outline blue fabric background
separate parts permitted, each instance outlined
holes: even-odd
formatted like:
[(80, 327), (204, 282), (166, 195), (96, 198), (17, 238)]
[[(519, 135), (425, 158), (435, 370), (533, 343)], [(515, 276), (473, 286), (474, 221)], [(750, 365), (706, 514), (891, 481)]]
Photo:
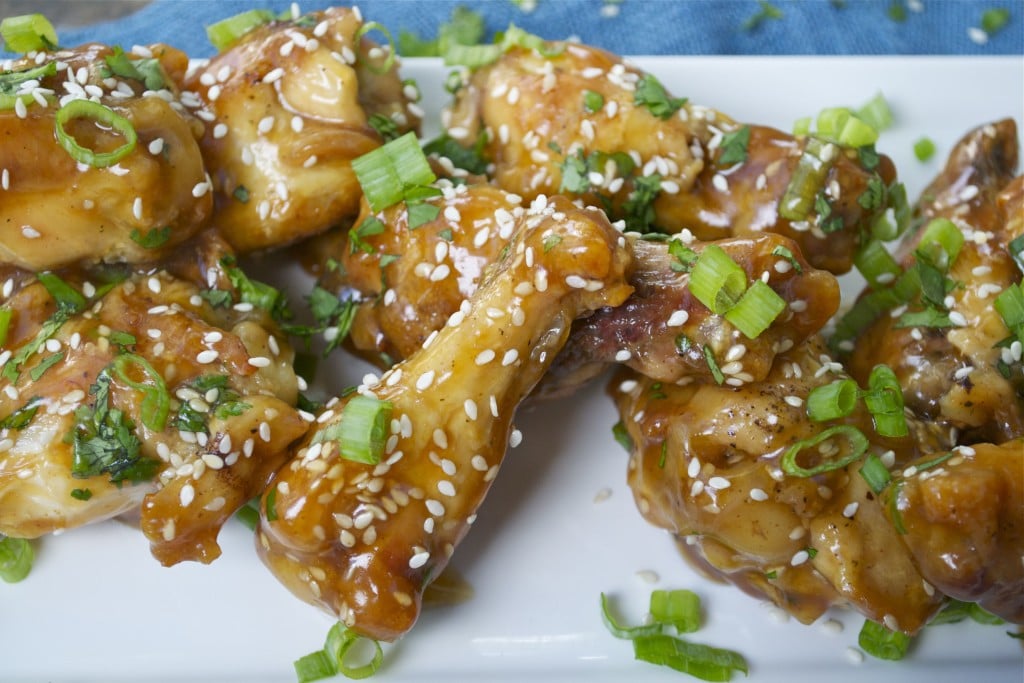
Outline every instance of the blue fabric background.
[[(847, 0), (838, 8), (827, 0), (772, 0), (785, 16), (762, 22), (755, 30), (743, 30), (744, 22), (761, 10), (757, 0), (624, 0), (614, 3), (609, 0), (536, 0), (532, 12), (509, 0), (363, 0), (357, 3), (366, 19), (383, 23), (396, 37), (402, 28), (432, 38), (457, 4), (470, 7), (484, 15), (489, 32), (504, 29), (510, 22), (546, 38), (559, 39), (575, 34), (583, 41), (623, 54), (927, 54), (1024, 55), (1024, 0)], [(213, 54), (202, 26), (254, 7), (288, 8), (291, 3), (279, 0), (156, 0), (128, 17), (78, 29), (59, 28), (61, 44), (74, 45), (91, 40), (123, 45), (166, 42), (198, 58)], [(969, 39), (968, 28), (979, 26), (983, 11), (1000, 6), (1011, 11), (1010, 22), (981, 46)], [(905, 21), (896, 22), (886, 12), (894, 2), (921, 8), (907, 11)], [(342, 0), (305, 0), (298, 3), (302, 12), (334, 4), (347, 4)], [(617, 16), (602, 16), (602, 6), (617, 4)], [(49, 3), (39, 2), (42, 13)]]

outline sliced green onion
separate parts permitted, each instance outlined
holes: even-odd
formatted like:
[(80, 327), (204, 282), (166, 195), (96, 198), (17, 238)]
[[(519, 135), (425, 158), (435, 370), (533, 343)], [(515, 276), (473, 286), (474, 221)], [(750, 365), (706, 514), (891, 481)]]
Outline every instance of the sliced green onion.
[(802, 117), (793, 122), (793, 135), (798, 137), (809, 135), (811, 126), (812, 118), (810, 117)]
[[(822, 431), (813, 437), (795, 442), (784, 452), (780, 460), (780, 466), (785, 473), (789, 475), (804, 478), (842, 468), (859, 459), (868, 448), (869, 442), (860, 430), (850, 425), (838, 425)], [(843, 437), (849, 442), (849, 450), (847, 454), (837, 459), (825, 459), (816, 466), (809, 468), (805, 468), (797, 463), (797, 456), (803, 451), (813, 448), (835, 437)]]
[(259, 522), (259, 516), (258, 501), (254, 500), (248, 500), (235, 514), (236, 518), (246, 526), (249, 530), (254, 531)]
[[(125, 353), (116, 357), (112, 364), (112, 373), (117, 380), (133, 389), (143, 392), (143, 398), (140, 405), (141, 420), (146, 427), (155, 432), (161, 432), (165, 428), (170, 406), (170, 396), (163, 378), (146, 359), (135, 354)], [(140, 381), (128, 375), (133, 367), (140, 369), (146, 380)]]
[(872, 453), (867, 456), (863, 464), (858, 471), (869, 487), (876, 495), (881, 493), (891, 481), (891, 476), (889, 471), (879, 457)]
[(858, 393), (858, 385), (851, 379), (838, 379), (829, 384), (816, 387), (809, 393), (806, 402), (807, 415), (813, 420), (820, 422), (836, 419), (850, 414), (856, 406)]
[(734, 671), (748, 672), (748, 666), (745, 659), (739, 654), (733, 651), (685, 641), (668, 635), (650, 635), (633, 638), (634, 654), (636, 659), (658, 665), (665, 666), (707, 681), (730, 681)]
[(260, 26), (274, 21), (276, 17), (270, 10), (260, 9), (253, 9), (235, 15), (210, 25), (206, 26), (206, 33), (209, 40), (218, 52), (222, 52), (230, 47), (252, 30)]
[(836, 141), (845, 147), (856, 148), (874, 144), (879, 138), (878, 130), (862, 120), (854, 116), (849, 116), (844, 122), (836, 137)]
[(377, 212), (397, 203), (406, 197), (408, 191), (418, 186), (428, 185), (436, 180), (436, 176), (431, 169), (414, 133), (410, 132), (352, 161), (352, 168), (358, 179), (371, 209)]
[(0, 536), (0, 578), (9, 583), (15, 583), (24, 579), (30, 571), (34, 560), (34, 552), (29, 541), (25, 539)]
[(865, 653), (880, 659), (891, 660), (901, 660), (905, 656), (911, 641), (910, 637), (903, 633), (890, 630), (882, 624), (869, 620), (865, 620), (858, 637), (858, 643)]
[(57, 304), (58, 309), (76, 313), (84, 310), (87, 303), (85, 297), (57, 275), (49, 271), (37, 273), (37, 279), (46, 289)]
[(594, 113), (602, 109), (605, 101), (603, 95), (596, 91), (586, 90), (584, 92), (583, 101), (584, 111), (588, 113)]
[(700, 601), (698, 596), (691, 591), (683, 589), (676, 590), (656, 590), (652, 592), (650, 600), (650, 612), (653, 622), (674, 627), (678, 633), (689, 633), (696, 632), (700, 626)]
[[(874, 97), (858, 110), (857, 115), (859, 119), (879, 133), (886, 130), (892, 126), (893, 122), (893, 117), (892, 112), (887, 102), (881, 93), (877, 93)], [(852, 145), (858, 147), (861, 145)]]
[(9, 331), (12, 314), (12, 310), (5, 306), (0, 308), (0, 349), (5, 345)]
[(42, 14), (30, 14), (5, 18), (0, 24), (0, 35), (9, 51), (23, 53), (40, 50), (50, 50), (56, 48), (58, 44), (58, 39), (54, 28), (50, 21)]
[(313, 438), (313, 443), (328, 441), (337, 441), (341, 456), (349, 460), (369, 464), (378, 464), (383, 451), (393, 404), (388, 401), (382, 401), (374, 397), (357, 394), (352, 397), (344, 407), (338, 420), (332, 424), (318, 431)]
[(797, 166), (792, 175), (779, 205), (779, 213), (782, 217), (792, 221), (804, 220), (809, 214), (814, 204), (815, 198), (823, 186), (836, 154), (831, 152), (828, 161), (823, 160), (824, 150), (831, 144), (816, 137), (808, 137)]
[(786, 301), (769, 286), (761, 280), (757, 278), (742, 296), (736, 304), (725, 313), (725, 318), (750, 339), (756, 338), (768, 328), (772, 323), (786, 308)]
[(851, 109), (844, 107), (833, 107), (824, 109), (817, 115), (816, 128), (818, 134), (830, 139), (836, 139), (839, 133), (852, 114)]
[(40, 397), (35, 397), (6, 417), (0, 420), (0, 429), (16, 430), (20, 430), (29, 425), (41, 406), (42, 400)]
[(930, 139), (926, 137), (921, 137), (914, 143), (913, 148), (914, 154), (917, 159), (922, 162), (928, 161), (930, 159), (934, 156), (936, 149), (934, 142)]
[(43, 359), (34, 367), (29, 372), (29, 376), (32, 381), (38, 381), (49, 368), (63, 360), (65, 356), (65, 352), (62, 351), (51, 355)]
[(662, 628), (662, 624), (658, 623), (653, 623), (640, 626), (630, 627), (622, 626), (611, 613), (610, 603), (606, 595), (602, 592), (600, 595), (600, 602), (603, 622), (610, 633), (617, 638), (630, 640), (641, 636), (661, 633)]
[(713, 312), (722, 315), (735, 306), (746, 289), (747, 279), (746, 272), (719, 246), (710, 244), (702, 251), (690, 273), (689, 288), (692, 294)]
[[(115, 164), (134, 150), (137, 140), (137, 134), (130, 121), (102, 104), (88, 100), (76, 99), (68, 102), (58, 110), (55, 116), (55, 130), (58, 143), (76, 162), (83, 163), (96, 168), (105, 168)], [(125, 141), (121, 146), (109, 152), (99, 152), (80, 146), (73, 136), (65, 130), (65, 126), (74, 118), (85, 118), (93, 120), (96, 124), (109, 127), (124, 137)]]
[(878, 289), (885, 284), (893, 282), (902, 273), (902, 269), (883, 244), (878, 239), (872, 239), (863, 244), (856, 252), (854, 258), (854, 265), (863, 276), (872, 289)]
[(886, 210), (877, 212), (871, 223), (871, 234), (874, 239), (885, 241), (890, 241), (902, 234), (910, 224), (911, 208), (907, 198), (906, 189), (903, 183), (895, 182), (882, 192), (887, 204)]
[(462, 66), (472, 69), (480, 68), (496, 61), (504, 52), (501, 46), (496, 44), (484, 45), (464, 45), (456, 43), (449, 45), (444, 55), (444, 65), (449, 66)]
[[(323, 649), (309, 654), (297, 660), (294, 664), (299, 683), (305, 683), (335, 676), (339, 673), (350, 679), (362, 679), (373, 675), (383, 663), (383, 652), (379, 642), (359, 635), (347, 628), (342, 623), (336, 623), (329, 631)], [(355, 645), (366, 641), (372, 644), (374, 653), (368, 663), (359, 665), (351, 665), (346, 662)]]
[(919, 472), (929, 469), (945, 462), (953, 457), (954, 453), (951, 451), (925, 461), (915, 463), (914, 465), (915, 469)]
[(379, 67), (371, 66), (369, 70), (378, 75), (387, 73), (391, 70), (395, 63), (396, 53), (395, 43), (389, 30), (383, 25), (376, 21), (372, 21), (363, 24), (354, 35), (357, 42), (368, 33), (375, 30), (384, 35), (388, 43), (387, 55), (383, 65)]
[(869, 388), (864, 397), (865, 404), (872, 415), (877, 433), (886, 437), (899, 437), (906, 436), (909, 432), (904, 412), (904, 400), (901, 387), (893, 370), (888, 365), (876, 365), (872, 370), (869, 376)]
[(1010, 333), (1024, 343), (1024, 288), (1018, 283), (1009, 285), (996, 297), (993, 304)]
[(18, 71), (0, 73), (0, 110), (9, 110), (14, 108), (19, 100), (24, 104), (28, 105), (35, 102), (35, 96), (30, 92), (23, 92), (19, 94), (19, 90), (23, 83), (30, 81), (40, 81), (45, 78), (56, 74), (56, 61), (52, 61), (40, 66)]
[(919, 259), (925, 259), (928, 263), (945, 272), (956, 260), (964, 241), (963, 232), (951, 221), (944, 218), (935, 218), (928, 223), (923, 232), (915, 253)]

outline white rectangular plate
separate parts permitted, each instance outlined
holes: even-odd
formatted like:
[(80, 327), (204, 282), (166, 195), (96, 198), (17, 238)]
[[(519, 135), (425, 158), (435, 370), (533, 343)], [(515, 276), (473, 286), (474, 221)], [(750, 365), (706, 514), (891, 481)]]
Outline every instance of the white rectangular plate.
[[(692, 640), (739, 650), (749, 660), (751, 682), (876, 680), (918, 683), (938, 680), (1021, 681), (1021, 644), (1003, 634), (1008, 629), (963, 624), (928, 629), (907, 660), (896, 664), (869, 660), (855, 666), (848, 657), (862, 619), (840, 611), (828, 616), (846, 625), (843, 633), (778, 620), (775, 611), (733, 588), (709, 583), (685, 566), (667, 535), (641, 521), (625, 482), (626, 456), (609, 432), (617, 418), (601, 383), (594, 383), (571, 400), (538, 406), (519, 415), (525, 442), (510, 455), (465, 544), (456, 553), (453, 564), (475, 588), (476, 598), (461, 605), (427, 611), (410, 635), (387, 649), (387, 662), (374, 679), (387, 683), (411, 681), (690, 681), (685, 675), (633, 661), (630, 643), (612, 638), (602, 625), (597, 598), (602, 591), (614, 596), (625, 620), (640, 621), (653, 588), (691, 588), (705, 601), (706, 625)], [(291, 597), (257, 561), (248, 530), (231, 522), (220, 536), (225, 555), (211, 566), (186, 565), (164, 570), (150, 557), (143, 535), (125, 524), (111, 522), (38, 542), (36, 567), (24, 583), (0, 586), (0, 679), (6, 683), (158, 681), (281, 683), (293, 681), (292, 660), (321, 646), (331, 619)], [(953, 143), (972, 126), (1007, 116), (1024, 122), (1024, 62), (1020, 58), (666, 57), (635, 60), (658, 76), (674, 94), (719, 109), (741, 121), (770, 124), (788, 130), (795, 119), (835, 105), (859, 106), (881, 90), (893, 109), (897, 124), (882, 136), (877, 148), (893, 158), (913, 198), (939, 169)], [(406, 60), (404, 75), (417, 78), (424, 92), (429, 134), (436, 132), (445, 70), (437, 60)], [(359, 379), (366, 367), (336, 354), (329, 385), (337, 390)], [(935, 159), (923, 164), (913, 157), (912, 143), (923, 135), (937, 142)], [(652, 585), (637, 574), (645, 569), (661, 578)], [(601, 503), (594, 500), (606, 488), (612, 495)]]

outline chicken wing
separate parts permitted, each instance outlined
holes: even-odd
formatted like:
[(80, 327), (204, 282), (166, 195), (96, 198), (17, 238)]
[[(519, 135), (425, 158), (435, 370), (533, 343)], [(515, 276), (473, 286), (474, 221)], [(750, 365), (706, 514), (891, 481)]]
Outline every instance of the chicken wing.
[[(840, 366), (829, 358), (821, 338), (814, 338), (777, 357), (766, 380), (736, 388), (699, 381), (683, 386), (660, 383), (627, 370), (619, 373), (609, 387), (633, 447), (627, 475), (639, 509), (648, 521), (677, 535), (685, 555), (699, 568), (756, 596), (768, 598), (803, 622), (811, 622), (832, 604), (848, 604), (892, 628), (914, 633), (939, 609), (942, 597), (923, 581), (912, 556), (859, 471), (863, 458), (843, 465), (858, 437), (848, 435), (855, 427), (868, 449), (891, 467), (901, 467), (914, 458), (946, 448), (942, 431), (911, 421), (911, 435), (899, 439), (877, 436), (866, 410), (860, 407), (847, 417), (825, 423), (813, 422), (803, 406), (811, 389), (845, 376)], [(798, 453), (804, 473), (785, 464), (786, 452), (802, 440), (808, 444)]]
[[(884, 362), (896, 372), (909, 407), (922, 417), (943, 422), (959, 430), (964, 443), (987, 441), (998, 443), (1024, 435), (1024, 375), (1020, 370), (1020, 356), (1010, 355), (1006, 374), (998, 367), (1004, 351), (996, 345), (1011, 334), (992, 302), (1007, 286), (1021, 281), (1021, 274), (1008, 251), (1010, 241), (1024, 234), (1024, 177), (1010, 182), (1017, 163), (1017, 134), (1012, 119), (976, 128), (959, 141), (941, 175), (925, 190), (921, 206), (922, 226), (931, 218), (949, 218), (964, 235), (964, 243), (948, 271), (948, 279), (956, 284), (941, 301), (946, 318), (933, 325), (904, 320), (903, 314), (930, 308), (921, 291), (891, 315), (883, 314), (848, 343), (850, 373), (863, 382), (874, 365)], [(922, 229), (911, 235), (901, 247), (903, 269), (913, 269)]]
[[(572, 319), (599, 307), (618, 304), (630, 293), (623, 276), (630, 260), (619, 236), (600, 211), (578, 209), (560, 196), (549, 202), (539, 199), (516, 223), (516, 232), (497, 267), (481, 287), (420, 350), (351, 396), (333, 402), (319, 419), (319, 431), (303, 441), (291, 462), (280, 470), (262, 502), (258, 552), (277, 577), (297, 596), (330, 612), (359, 633), (376, 639), (393, 640), (409, 629), (417, 618), (424, 586), (443, 569), (468, 528), (501, 463), (508, 444), (515, 445), (519, 437), (511, 428), (515, 408), (535, 385), (567, 337)], [(348, 410), (356, 399), (375, 403), (381, 411), (383, 452), (378, 463), (363, 463), (344, 458), (336, 434), (345, 428)], [(552, 236), (560, 238), (556, 246), (544, 248)]]
[(201, 229), (213, 207), (198, 141), (203, 125), (182, 106), (177, 85), (188, 61), (184, 54), (163, 44), (137, 48), (130, 54), (97, 43), (70, 50), (37, 53), (39, 57), (4, 63), (5, 78), (17, 77), (16, 105), (0, 112), (0, 208), (6, 220), (0, 226), (0, 261), (30, 270), (53, 269), (81, 261), (138, 262), (154, 260)]
[(988, 611), (1013, 623), (1024, 624), (1024, 524), (1021, 513), (1024, 508), (1024, 440), (1017, 439), (999, 445), (983, 444), (959, 448), (940, 457), (911, 462), (885, 492), (884, 507), (890, 522), (904, 532), (903, 538), (924, 578), (938, 591), (962, 601), (975, 602)]
[(358, 213), (361, 191), (349, 162), (381, 145), (383, 138), (372, 125), (375, 116), (400, 133), (419, 128), (416, 88), (404, 86), (387, 52), (362, 36), (363, 20), (357, 9), (332, 8), (289, 20), (275, 20), (244, 35), (238, 43), (211, 59), (207, 66), (190, 74), (187, 83), (211, 114), (201, 145), (215, 193), (214, 221), (234, 248), (242, 252), (284, 245), (320, 232)]
[(208, 563), (220, 554), (215, 538), (222, 524), (242, 505), (262, 491), (273, 471), (284, 461), (287, 446), (307, 429), (294, 406), (297, 392), (291, 350), (265, 312), (243, 302), (233, 307), (214, 306), (211, 293), (220, 292), (230, 301), (235, 291), (229, 281), (210, 269), (208, 282), (201, 287), (156, 268), (119, 274), (104, 285), (101, 273), (71, 272), (22, 275), (19, 290), (12, 292), (3, 309), (11, 313), (0, 378), (0, 534), (30, 538), (79, 526), (137, 509), (154, 556), (166, 565), (189, 559)]
[[(807, 138), (797, 138), (767, 127), (741, 125), (720, 112), (671, 96), (654, 78), (602, 49), (570, 43), (544, 43), (544, 50), (511, 47), (492, 64), (473, 70), (443, 118), (449, 137), (470, 148), (483, 136), (482, 150), (497, 186), (529, 199), (539, 194), (568, 194), (605, 207), (613, 219), (624, 219), (629, 230), (678, 232), (687, 227), (700, 240), (714, 240), (766, 231), (781, 233), (797, 242), (810, 264), (837, 273), (849, 271), (859, 238), (887, 206), (857, 201), (875, 183), (879, 192), (894, 181), (895, 169), (885, 156), (867, 163), (854, 151), (828, 143), (812, 154)], [(779, 209), (794, 175), (800, 167), (812, 163), (824, 171), (819, 183), (807, 187), (819, 201), (799, 212)]]

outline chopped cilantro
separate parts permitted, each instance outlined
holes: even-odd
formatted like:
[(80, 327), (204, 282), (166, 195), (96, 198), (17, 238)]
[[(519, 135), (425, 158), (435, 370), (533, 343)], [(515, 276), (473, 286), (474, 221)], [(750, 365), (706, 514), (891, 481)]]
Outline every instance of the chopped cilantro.
[(66, 354), (62, 351), (46, 357), (40, 361), (37, 365), (30, 370), (29, 375), (32, 381), (38, 381), (49, 368), (63, 360)]
[(687, 103), (687, 98), (678, 98), (670, 97), (658, 79), (652, 75), (646, 74), (637, 81), (634, 102), (637, 106), (646, 106), (652, 115), (664, 120), (668, 119)]
[(888, 18), (895, 22), (901, 23), (907, 20), (907, 10), (902, 0), (892, 0), (887, 10), (887, 14)]
[(482, 131), (472, 148), (467, 148), (445, 133), (425, 144), (423, 150), (426, 155), (433, 155), (449, 159), (455, 167), (463, 169), (473, 174), (480, 175), (485, 173), (489, 163), (484, 154), (484, 149), (487, 142), (487, 135)]
[(250, 198), (250, 193), (248, 189), (243, 185), (237, 185), (232, 194), (235, 200), (243, 204), (247, 204)]
[(154, 249), (164, 245), (169, 240), (171, 233), (170, 225), (159, 228), (154, 228), (148, 231), (144, 234), (137, 228), (132, 230), (130, 234), (131, 239), (145, 249)]
[(146, 90), (155, 91), (166, 88), (166, 81), (160, 61), (155, 58), (131, 59), (120, 46), (115, 46), (112, 53), (104, 58), (105, 66), (101, 68), (100, 73), (103, 78), (109, 78), (113, 76), (139, 81), (144, 84)]
[(692, 249), (688, 247), (678, 238), (672, 238), (668, 244), (668, 250), (670, 255), (674, 259), (670, 266), (673, 271), (678, 272), (689, 272), (699, 257), (697, 253)]
[(365, 219), (357, 226), (349, 230), (349, 245), (350, 253), (354, 254), (358, 251), (362, 251), (367, 254), (372, 254), (374, 250), (373, 246), (364, 241), (362, 238), (370, 236), (381, 234), (385, 231), (385, 226), (383, 222), (374, 216), (370, 216)]
[(717, 384), (721, 385), (724, 381), (724, 375), (720, 369), (715, 357), (712, 349), (707, 345), (703, 345), (703, 352), (705, 359), (713, 378)]
[(548, 252), (559, 244), (562, 240), (561, 236), (553, 233), (545, 237), (543, 241), (543, 248), (544, 254)]
[(123, 411), (110, 405), (110, 376), (105, 368), (88, 391), (95, 399), (93, 404), (81, 406), (75, 411), (75, 424), (71, 432), (72, 450), (72, 477), (85, 478), (108, 474), (112, 483), (128, 481), (135, 483), (152, 479), (160, 465), (159, 461), (144, 457), (140, 453), (141, 444), (134, 431), (135, 425)]
[(87, 488), (75, 488), (70, 492), (70, 496), (75, 499), (82, 501), (88, 501), (93, 495), (91, 490)]
[[(189, 401), (181, 402), (174, 425), (181, 431), (198, 433), (207, 431), (207, 421), (211, 415), (219, 419), (239, 416), (252, 406), (242, 401), (240, 394), (229, 386), (227, 376), (210, 374), (197, 377), (184, 385), (184, 387), (195, 391), (201, 395), (208, 406), (208, 411), (198, 410)], [(206, 399), (211, 390), (216, 390), (213, 401)]]
[(803, 270), (801, 265), (791, 250), (781, 245), (774, 248), (771, 255), (779, 256), (789, 262), (793, 269), (798, 274), (802, 274)]
[(718, 165), (725, 166), (745, 162), (748, 156), (748, 149), (751, 131), (749, 126), (745, 125), (722, 136), (721, 151), (717, 160)]
[(824, 233), (828, 234), (842, 230), (844, 226), (842, 217), (836, 214), (834, 216), (832, 206), (825, 195), (824, 189), (815, 196), (815, 211), (818, 215), (819, 227)]
[(633, 449), (634, 445), (633, 441), (628, 432), (623, 422), (619, 421), (612, 426), (612, 433), (615, 441), (625, 449), (627, 453), (631, 453)]
[(992, 8), (984, 11), (981, 17), (981, 27), (984, 32), (990, 35), (993, 35), (1003, 28), (1010, 20), (1010, 13), (1009, 9), (1003, 8)]
[(627, 229), (643, 233), (648, 232), (654, 228), (655, 214), (653, 203), (661, 189), (661, 177), (657, 173), (649, 176), (641, 176), (634, 179), (634, 188), (622, 206), (626, 214), (625, 219)]
[(436, 219), (440, 213), (440, 209), (437, 205), (419, 201), (416, 202), (406, 201), (407, 215), (407, 222), (409, 230), (414, 230)]

